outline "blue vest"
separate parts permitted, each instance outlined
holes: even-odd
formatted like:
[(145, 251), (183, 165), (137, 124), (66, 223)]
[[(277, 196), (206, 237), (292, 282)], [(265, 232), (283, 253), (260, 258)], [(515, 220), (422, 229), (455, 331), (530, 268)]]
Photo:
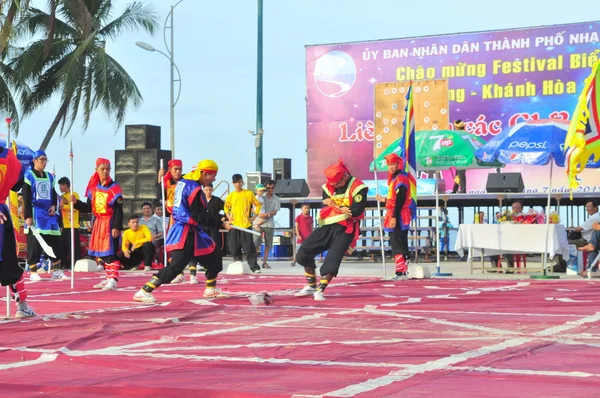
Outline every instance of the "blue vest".
[(165, 249), (169, 252), (175, 250), (183, 250), (190, 228), (194, 233), (194, 256), (199, 256), (209, 254), (213, 252), (216, 246), (213, 240), (205, 233), (191, 216), (192, 212), (192, 208), (191, 204), (195, 201), (197, 195), (201, 195), (201, 200), (203, 207), (207, 206), (206, 198), (199, 183), (191, 180), (181, 179), (176, 186), (174, 196), (173, 207), (171, 215), (173, 222), (168, 231), (165, 243)]
[[(34, 226), (38, 229), (41, 234), (52, 235), (60, 235), (60, 231), (58, 221), (58, 205), (52, 201), (52, 193), (54, 189), (54, 177), (50, 174), (44, 171), (44, 177), (37, 177), (31, 168), (25, 172), (24, 178), (25, 182), (31, 187), (31, 196), (33, 212), (33, 220)], [(55, 205), (56, 213), (54, 216), (50, 216), (48, 212), (52, 205)]]

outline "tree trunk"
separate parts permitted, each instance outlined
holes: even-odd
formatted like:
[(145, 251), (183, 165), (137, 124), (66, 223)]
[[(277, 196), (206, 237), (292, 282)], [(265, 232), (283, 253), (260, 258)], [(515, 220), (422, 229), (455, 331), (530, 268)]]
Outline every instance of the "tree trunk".
[(45, 151), (49, 144), (60, 122), (66, 115), (67, 110), (70, 102), (70, 98), (66, 98), (60, 108), (55, 118), (46, 134), (42, 143), (39, 149)]
[(13, 24), (13, 22), (17, 12), (17, 8), (15, 3), (12, 3), (8, 11), (5, 21), (4, 25), (0, 28), (0, 55), (3, 54), (7, 46)]

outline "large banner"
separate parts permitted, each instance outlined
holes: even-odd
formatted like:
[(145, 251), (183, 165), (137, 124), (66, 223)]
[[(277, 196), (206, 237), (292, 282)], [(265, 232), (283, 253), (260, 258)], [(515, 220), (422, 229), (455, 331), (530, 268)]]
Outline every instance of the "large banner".
[[(599, 56), (600, 40), (600, 21), (575, 24), (441, 36), (306, 47), (307, 73), (307, 118), (308, 180), (312, 193), (319, 192), (324, 179), (323, 169), (341, 157), (355, 176), (365, 180), (374, 179), (368, 168), (374, 156), (375, 125), (374, 92), (376, 84), (415, 81), (448, 80), (449, 124), (440, 128), (453, 129), (452, 122), (458, 119), (465, 121), (467, 131), (486, 140), (519, 122), (549, 118), (569, 119), (584, 81)], [(549, 180), (549, 167), (507, 165), (503, 172), (522, 172), (527, 192), (547, 192)], [(483, 193), (490, 169), (467, 170), (467, 193)], [(600, 191), (600, 174), (597, 170), (585, 169), (579, 192)], [(566, 192), (568, 186), (564, 168), (555, 170), (552, 191)], [(452, 187), (452, 172), (443, 171), (446, 187)]]

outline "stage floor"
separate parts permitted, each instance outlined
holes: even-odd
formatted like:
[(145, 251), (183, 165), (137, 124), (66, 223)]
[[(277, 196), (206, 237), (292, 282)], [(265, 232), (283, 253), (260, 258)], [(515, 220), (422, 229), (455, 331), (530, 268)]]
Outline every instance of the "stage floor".
[[(301, 276), (279, 275), (220, 276), (219, 286), (233, 297), (211, 300), (202, 299), (203, 285), (165, 285), (154, 294), (160, 302), (153, 306), (132, 302), (133, 293), (149, 278), (150, 272), (123, 273), (118, 291), (103, 292), (90, 288), (102, 278), (102, 274), (78, 274), (73, 292), (69, 282), (44, 281), (28, 285), (31, 304), (41, 316), (27, 320), (0, 320), (0, 396), (53, 396), (250, 397), (271, 396), (294, 397), (397, 397), (480, 397), (484, 396), (535, 397), (595, 396), (600, 389), (600, 328), (599, 283), (585, 280), (557, 280), (553, 281), (446, 279), (393, 282), (361, 276), (340, 277), (326, 290), (326, 302), (292, 296), (301, 285)], [(252, 306), (246, 295), (267, 290), (276, 301), (270, 306)]]

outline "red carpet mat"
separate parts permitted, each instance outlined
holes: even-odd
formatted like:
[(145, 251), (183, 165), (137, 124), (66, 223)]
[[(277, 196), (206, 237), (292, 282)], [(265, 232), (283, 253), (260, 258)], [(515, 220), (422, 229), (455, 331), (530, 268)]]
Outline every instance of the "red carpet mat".
[[(147, 305), (131, 301), (134, 293), (149, 279), (150, 273), (124, 273), (119, 282), (119, 290), (104, 292), (90, 288), (102, 278), (101, 274), (77, 275), (73, 292), (68, 281), (28, 283), (30, 302), (40, 316), (29, 320), (0, 320), (0, 396), (45, 396), (258, 397), (262, 396), (309, 397), (397, 397), (483, 397), (538, 397), (595, 396), (600, 389), (600, 285), (586, 281), (559, 281), (417, 280), (394, 282), (365, 278), (337, 278), (326, 292), (326, 302), (292, 296), (303, 284), (301, 270), (298, 277), (260, 275), (219, 277), (219, 287), (232, 296), (223, 299), (203, 300), (203, 285), (165, 285), (156, 291), (157, 305)], [(265, 290), (275, 299), (272, 306), (252, 306), (247, 296)]]

